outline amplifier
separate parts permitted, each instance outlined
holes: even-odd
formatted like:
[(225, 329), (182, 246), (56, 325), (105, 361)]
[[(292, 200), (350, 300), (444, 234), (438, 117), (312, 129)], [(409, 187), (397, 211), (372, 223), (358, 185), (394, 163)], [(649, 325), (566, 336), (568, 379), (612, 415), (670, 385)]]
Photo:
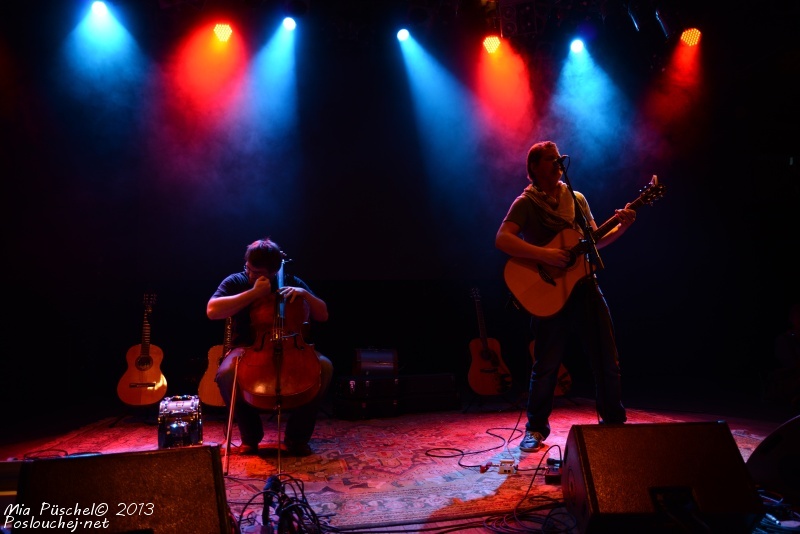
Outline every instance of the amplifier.
[(160, 449), (203, 444), (203, 432), (201, 406), (198, 396), (183, 395), (181, 396), (166, 397), (160, 402), (158, 421), (158, 448)]
[(398, 362), (397, 351), (394, 349), (380, 349), (370, 348), (368, 349), (356, 349), (356, 356), (352, 374), (358, 376), (397, 376), (398, 372)]

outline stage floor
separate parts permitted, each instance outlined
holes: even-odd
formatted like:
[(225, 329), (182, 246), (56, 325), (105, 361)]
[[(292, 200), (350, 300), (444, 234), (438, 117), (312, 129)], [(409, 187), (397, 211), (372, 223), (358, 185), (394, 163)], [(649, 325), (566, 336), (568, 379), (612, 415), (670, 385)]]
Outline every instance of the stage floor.
[[(545, 514), (564, 509), (561, 483), (546, 481), (537, 466), (547, 457), (564, 454), (568, 435), (573, 425), (590, 426), (597, 424), (593, 400), (577, 397), (557, 397), (552, 422), (554, 430), (541, 453), (521, 454), (516, 447), (525, 416), (518, 406), (497, 398), (464, 399), (462, 410), (408, 414), (372, 420), (343, 421), (332, 416), (330, 406), (323, 407), (312, 444), (317, 453), (307, 458), (292, 458), (278, 452), (269, 429), (275, 429), (276, 419), (268, 414), (263, 415), (267, 433), (258, 456), (226, 455), (223, 430), (227, 415), (220, 409), (203, 409), (204, 445), (219, 448), (224, 477), (220, 477), (228, 505), (242, 532), (259, 532), (263, 500), (258, 497), (270, 476), (281, 473), (303, 486), (303, 491), (322, 524), (340, 532), (389, 531), (451, 531), (485, 533), (494, 531), (485, 522), (500, 520), (521, 501)], [(21, 425), (16, 440), (6, 435), (0, 447), (0, 455), (11, 468), (28, 459), (101, 454), (105, 459), (140, 454), (146, 460), (158, 448), (156, 410), (121, 410), (110, 405), (93, 405), (69, 410), (36, 424)], [(629, 401), (629, 425), (651, 424), (671, 426), (703, 422), (702, 431), (721, 421), (728, 426), (744, 463), (759, 444), (792, 417), (783, 407), (727, 404), (722, 398), (709, 398), (707, 403), (688, 405), (679, 401), (668, 402), (655, 398)], [(685, 442), (666, 445), (654, 441), (652, 449), (675, 448), (682, 464), (683, 459), (706, 455), (710, 461), (717, 455), (703, 444), (703, 436), (687, 434)], [(15, 469), (4, 470), (5, 499), (12, 503), (15, 496)], [(513, 476), (500, 474), (501, 461), (510, 459), (514, 465)], [(99, 469), (97, 477), (113, 476), (113, 464)], [(609, 445), (623, 450), (637, 444), (624, 441)], [(172, 448), (176, 457), (186, 453), (186, 448)], [(179, 488), (183, 481), (166, 479)], [(238, 445), (238, 432), (234, 430), (233, 443)], [(477, 467), (489, 465), (483, 472)]]

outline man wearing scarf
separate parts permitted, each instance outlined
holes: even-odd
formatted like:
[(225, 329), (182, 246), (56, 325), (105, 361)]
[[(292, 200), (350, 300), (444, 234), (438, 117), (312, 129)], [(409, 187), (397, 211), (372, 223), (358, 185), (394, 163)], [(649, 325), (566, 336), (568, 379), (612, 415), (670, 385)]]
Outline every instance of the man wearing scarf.
[[(626, 411), (621, 401), (620, 370), (612, 320), (607, 304), (594, 275), (590, 274), (580, 280), (572, 290), (562, 308), (554, 315), (547, 317), (532, 317), (532, 330), (535, 341), (535, 356), (530, 379), (527, 407), (526, 433), (519, 445), (521, 452), (533, 452), (541, 449), (551, 430), (549, 422), (559, 369), (570, 339), (576, 338), (589, 361), (595, 381), (598, 421), (602, 424), (620, 424), (626, 422)], [(527, 155), (527, 176), (530, 183), (511, 205), (496, 235), (496, 247), (510, 256), (530, 260), (548, 268), (564, 269), (574, 260), (573, 252), (550, 244), (562, 230), (572, 229), (584, 236), (583, 219), (591, 232), (598, 228), (585, 197), (579, 192), (573, 191), (562, 181), (563, 161), (556, 144), (550, 140), (533, 144)], [(615, 211), (618, 223), (595, 242), (599, 250), (618, 239), (635, 220), (635, 211), (628, 206)]]

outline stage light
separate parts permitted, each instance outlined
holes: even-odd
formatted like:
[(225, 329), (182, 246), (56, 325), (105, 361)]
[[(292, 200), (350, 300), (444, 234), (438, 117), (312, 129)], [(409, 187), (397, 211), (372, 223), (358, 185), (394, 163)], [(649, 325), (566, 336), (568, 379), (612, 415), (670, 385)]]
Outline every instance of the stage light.
[(584, 49), (584, 44), (582, 40), (578, 39), (574, 39), (571, 43), (570, 46), (570, 50), (575, 53), (579, 53), (583, 51)]
[(105, 3), (101, 1), (95, 1), (92, 5), (92, 12), (97, 15), (104, 15), (108, 13), (108, 9)]
[(285, 17), (282, 24), (285, 29), (289, 31), (293, 31), (296, 27), (297, 25), (295, 20), (291, 17)]
[(222, 42), (227, 42), (232, 34), (232, 29), (230, 25), (222, 23), (217, 23), (214, 28), (214, 32), (218, 40)]
[(406, 29), (402, 29), (398, 31), (397, 35), (397, 39), (402, 42), (402, 41), (406, 41), (408, 39), (410, 35), (408, 30)]
[(666, 39), (670, 38), (673, 32), (672, 29), (673, 25), (669, 17), (664, 13), (662, 9), (658, 8), (655, 11), (655, 16), (658, 23)]
[(694, 46), (698, 44), (701, 36), (701, 32), (696, 28), (690, 28), (682, 32), (680, 40), (689, 46)]
[(483, 41), (483, 45), (487, 52), (491, 54), (495, 52), (500, 46), (501, 42), (499, 37), (493, 35), (485, 37)]
[(642, 22), (643, 18), (640, 6), (639, 6), (638, 2), (631, 0), (627, 6), (627, 11), (636, 31), (640, 33), (642, 26)]

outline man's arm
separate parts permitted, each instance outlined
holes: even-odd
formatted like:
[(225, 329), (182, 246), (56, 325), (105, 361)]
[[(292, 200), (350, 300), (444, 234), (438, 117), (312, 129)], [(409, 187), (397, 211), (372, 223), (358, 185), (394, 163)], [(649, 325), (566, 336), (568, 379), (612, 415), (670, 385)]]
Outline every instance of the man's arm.
[(570, 260), (570, 255), (568, 251), (557, 248), (542, 247), (534, 245), (525, 241), (519, 236), (520, 228), (518, 224), (508, 221), (504, 221), (501, 225), (496, 235), (495, 246), (500, 250), (513, 257), (530, 259), (556, 267), (565, 268), (568, 264)]
[(258, 298), (269, 296), (271, 289), (271, 285), (268, 277), (260, 277), (255, 283), (253, 287), (238, 294), (213, 297), (207, 302), (207, 315), (209, 319), (216, 320), (227, 318), (237, 313), (254, 302)]
[[(619, 209), (615, 210), (615, 214), (620, 222), (596, 243), (598, 249), (604, 248), (618, 239), (633, 223), (636, 217), (636, 211), (629, 208), (630, 204), (627, 204), (625, 209)], [(592, 220), (592, 226), (594, 230), (598, 229), (596, 223)]]
[(328, 311), (326, 302), (321, 299), (308, 290), (302, 287), (288, 286), (280, 288), (279, 292), (289, 303), (293, 302), (298, 298), (302, 298), (309, 306), (309, 314), (311, 319), (318, 322), (325, 322), (328, 318)]

